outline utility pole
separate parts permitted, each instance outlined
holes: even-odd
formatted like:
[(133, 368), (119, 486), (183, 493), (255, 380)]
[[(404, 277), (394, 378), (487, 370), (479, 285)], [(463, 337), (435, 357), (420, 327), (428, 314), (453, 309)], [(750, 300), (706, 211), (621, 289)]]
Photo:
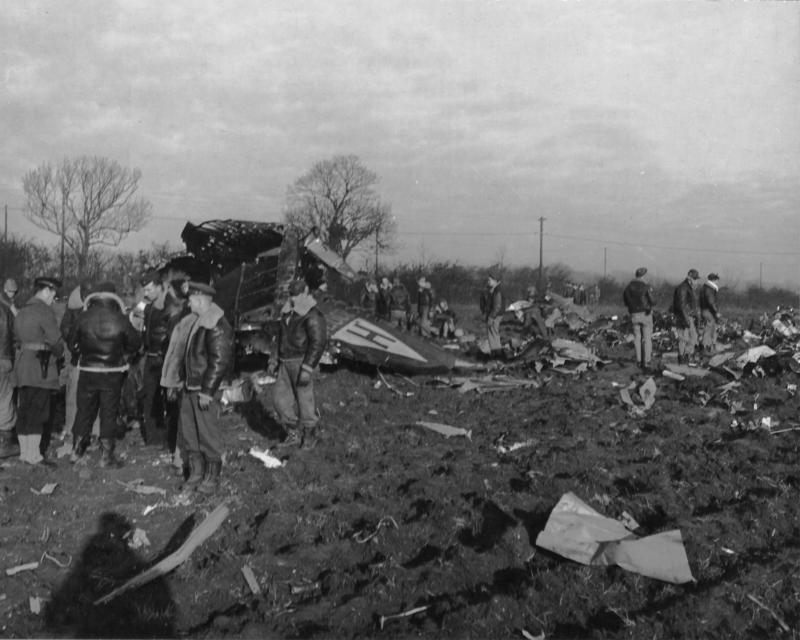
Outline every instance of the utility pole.
[(763, 290), (763, 262), (759, 262), (759, 288)]
[(608, 248), (604, 247), (604, 259), (603, 274), (603, 278), (606, 279), (607, 271), (607, 249)]
[(62, 194), (61, 228), (60, 262), (60, 279), (62, 283), (64, 282), (65, 268), (65, 220), (66, 198), (66, 194)]
[(541, 296), (543, 293), (542, 283), (543, 275), (543, 224), (546, 218), (542, 217), (539, 217), (540, 229), (539, 233), (540, 237), (539, 250), (539, 268), (537, 288)]
[(2, 272), (3, 277), (7, 277), (6, 268), (6, 255), (8, 248), (7, 241), (8, 243), (8, 209), (7, 204), (4, 207), (5, 220), (4, 233), (4, 244), (1, 258)]
[(379, 237), (380, 227), (377, 227), (375, 233), (376, 237), (375, 242), (375, 276), (376, 280), (378, 279), (379, 269)]

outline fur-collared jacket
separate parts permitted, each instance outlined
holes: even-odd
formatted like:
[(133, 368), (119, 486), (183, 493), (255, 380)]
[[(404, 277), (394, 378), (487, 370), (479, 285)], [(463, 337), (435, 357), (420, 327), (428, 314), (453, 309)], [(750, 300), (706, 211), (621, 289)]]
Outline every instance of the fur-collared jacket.
[[(212, 303), (208, 310), (198, 317), (189, 330), (184, 361), (185, 386), (188, 391), (197, 391), (208, 396), (214, 396), (222, 382), (229, 374), (233, 364), (234, 337), (232, 328), (220, 307)], [(185, 321), (193, 316), (186, 316)]]
[(700, 291), (699, 298), (699, 310), (709, 312), (715, 320), (719, 320), (719, 315), (717, 302), (719, 285), (711, 281), (706, 281), (703, 285)]
[(288, 301), (282, 310), (278, 340), (278, 354), (279, 360), (293, 360), (302, 359), (304, 368), (311, 370), (316, 367), (324, 351), (327, 341), (327, 328), (324, 316), (317, 307), (315, 299), (311, 295), (297, 296), (293, 308)]
[(129, 368), (128, 361), (141, 347), (141, 337), (132, 325), (125, 311), (125, 304), (116, 294), (108, 292), (96, 292), (88, 295), (84, 301), (83, 310), (70, 331), (67, 342), (70, 352), (78, 357), (79, 370), (108, 373), (125, 371)]

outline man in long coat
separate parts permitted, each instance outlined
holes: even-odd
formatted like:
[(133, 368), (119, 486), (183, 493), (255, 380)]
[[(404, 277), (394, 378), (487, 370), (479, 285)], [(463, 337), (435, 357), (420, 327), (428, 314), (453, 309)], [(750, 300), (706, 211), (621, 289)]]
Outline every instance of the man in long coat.
[(18, 348), (15, 361), (15, 369), (18, 391), (18, 409), (17, 430), (20, 447), (20, 459), (32, 465), (56, 466), (54, 462), (46, 458), (41, 450), (43, 433), (49, 435), (51, 410), (51, 397), (59, 388), (59, 374), (56, 362), (63, 352), (63, 342), (56, 316), (52, 306), (58, 291), (63, 284), (55, 278), (41, 277), (34, 281), (35, 295), (19, 310), (14, 322), (15, 334)]

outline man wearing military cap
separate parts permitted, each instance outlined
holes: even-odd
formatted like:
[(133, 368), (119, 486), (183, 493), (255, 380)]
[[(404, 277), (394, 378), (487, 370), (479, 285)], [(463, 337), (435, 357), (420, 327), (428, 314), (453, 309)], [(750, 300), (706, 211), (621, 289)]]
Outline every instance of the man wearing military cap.
[(718, 302), (719, 280), (719, 275), (715, 273), (710, 273), (706, 281), (700, 289), (699, 300), (699, 307), (703, 324), (702, 346), (705, 353), (712, 353), (715, 349), (717, 333), (717, 324), (719, 320)]
[[(190, 323), (183, 360), (184, 392), (181, 399), (180, 416), (180, 439), (188, 458), (190, 474), (184, 485), (185, 490), (195, 488), (201, 493), (212, 494), (218, 489), (222, 463), (223, 447), (218, 422), (218, 405), (215, 397), (224, 378), (228, 376), (233, 362), (233, 331), (221, 308), (212, 301), (216, 290), (206, 283), (189, 281), (185, 286), (192, 314), (180, 321)], [(168, 359), (181, 357), (180, 351), (174, 355), (167, 353)]]
[(277, 380), (273, 389), (273, 404), (279, 419), (287, 434), (282, 446), (310, 446), (314, 443), (318, 419), (315, 400), (313, 375), (327, 343), (327, 329), (324, 316), (321, 312), (305, 281), (298, 279), (289, 284), (289, 299), (282, 308), (279, 328), (277, 357), (270, 362), (270, 368), (273, 372), (277, 364)]
[(13, 369), (15, 348), (14, 343), (14, 318), (17, 312), (13, 299), (17, 291), (17, 284), (9, 278), (4, 285), (4, 290), (0, 297), (0, 459), (19, 455), (19, 448), (14, 441), (14, 428), (16, 421), (16, 411), (13, 398), (14, 386), (14, 378)]
[(635, 272), (635, 279), (628, 284), (623, 292), (623, 299), (631, 318), (634, 339), (634, 343), (637, 365), (645, 370), (650, 367), (652, 352), (652, 342), (653, 320), (652, 311), (654, 304), (652, 294), (652, 288), (643, 280), (648, 270), (644, 267), (640, 267)]
[(699, 278), (699, 272), (694, 268), (689, 270), (686, 277), (674, 290), (672, 311), (676, 317), (676, 326), (678, 330), (678, 364), (689, 364), (697, 345), (697, 321), (698, 307), (694, 286)]
[(15, 371), (18, 390), (18, 408), (17, 431), (20, 448), (20, 459), (32, 465), (54, 466), (55, 463), (45, 458), (41, 450), (43, 434), (49, 436), (51, 397), (59, 388), (59, 374), (56, 362), (63, 352), (63, 343), (56, 316), (52, 306), (58, 291), (63, 284), (55, 278), (41, 277), (34, 281), (34, 296), (21, 308), (14, 321), (14, 328), (18, 348), (15, 360)]

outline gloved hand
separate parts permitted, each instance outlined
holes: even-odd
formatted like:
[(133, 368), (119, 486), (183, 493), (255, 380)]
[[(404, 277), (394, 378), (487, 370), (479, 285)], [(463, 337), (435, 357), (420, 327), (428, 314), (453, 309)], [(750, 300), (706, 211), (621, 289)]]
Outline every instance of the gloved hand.
[(178, 400), (179, 390), (177, 387), (167, 387), (166, 390), (166, 401), (173, 403)]
[(276, 375), (278, 368), (279, 364), (277, 358), (270, 358), (267, 368), (267, 374), (273, 377)]
[(203, 411), (207, 411), (212, 401), (212, 397), (208, 395), (203, 393), (198, 393), (198, 402), (199, 408)]
[(302, 368), (298, 376), (297, 385), (300, 387), (308, 386), (311, 382), (312, 378), (311, 372), (304, 368)]

